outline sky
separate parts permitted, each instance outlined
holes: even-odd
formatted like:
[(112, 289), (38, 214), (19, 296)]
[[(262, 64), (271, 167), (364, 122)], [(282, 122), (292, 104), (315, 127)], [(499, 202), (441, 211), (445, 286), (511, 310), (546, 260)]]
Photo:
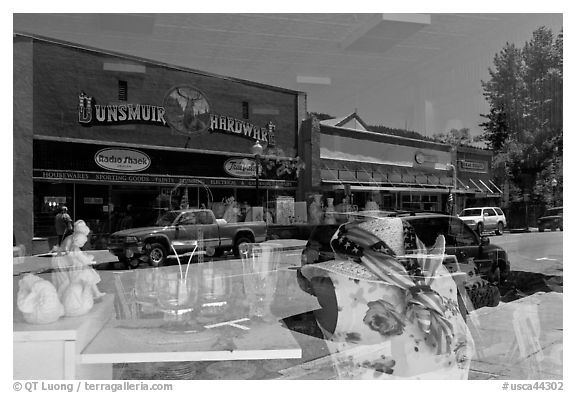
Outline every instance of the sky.
[[(416, 66), (410, 64), (410, 71), (402, 72), (391, 78), (376, 80), (365, 88), (344, 90), (336, 85), (340, 82), (335, 76), (331, 86), (311, 85), (297, 85), (294, 80), (284, 80), (276, 74), (267, 74), (271, 69), (262, 67), (261, 73), (233, 65), (241, 63), (223, 61), (219, 64), (203, 63), (201, 57), (186, 53), (166, 52), (164, 47), (170, 43), (151, 41), (137, 49), (130, 46), (136, 42), (134, 35), (121, 33), (110, 35), (109, 31), (94, 30), (93, 26), (75, 26), (71, 23), (66, 26), (56, 26), (46, 18), (38, 17), (32, 22), (16, 18), (15, 30), (35, 33), (99, 48), (107, 48), (117, 52), (120, 47), (140, 57), (159, 60), (168, 63), (240, 78), (307, 92), (307, 111), (324, 113), (337, 117), (343, 117), (355, 111), (369, 124), (412, 130), (428, 136), (455, 128), (469, 128), (473, 136), (483, 132), (479, 125), (483, 120), (479, 114), (488, 113), (489, 108), (482, 95), (481, 81), (489, 79), (488, 69), (492, 64), (494, 55), (509, 41), (521, 46), (530, 39), (532, 31), (543, 25), (549, 27), (556, 34), (561, 30), (563, 21), (562, 13), (546, 14), (541, 12), (524, 16), (522, 23), (509, 25), (496, 35), (485, 32), (490, 38), (477, 40), (474, 45), (449, 52), (444, 56), (431, 57), (422, 64)], [(204, 46), (214, 46), (216, 39), (209, 36), (202, 41)], [(352, 80), (360, 77), (353, 68), (346, 77)], [(364, 59), (360, 70), (369, 66)], [(183, 43), (174, 46), (185, 51)], [(189, 40), (194, 35), (185, 35), (182, 39)], [(146, 40), (146, 33), (142, 33), (141, 39)], [(331, 70), (327, 68), (325, 75), (329, 76)], [(266, 58), (256, 61), (266, 63)], [(353, 7), (349, 12), (358, 12)], [(495, 14), (495, 18), (506, 17)]]

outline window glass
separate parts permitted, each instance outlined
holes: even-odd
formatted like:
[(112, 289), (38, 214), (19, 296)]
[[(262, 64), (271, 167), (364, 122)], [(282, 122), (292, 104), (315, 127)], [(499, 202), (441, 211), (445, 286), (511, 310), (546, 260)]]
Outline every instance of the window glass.
[(171, 225), (179, 214), (178, 212), (170, 211), (161, 216), (157, 221), (157, 225), (165, 226), (167, 225)]
[(484, 215), (492, 216), (496, 216), (496, 214), (494, 210), (489, 208), (488, 209), (484, 209)]
[(179, 224), (184, 225), (192, 225), (197, 224), (197, 220), (196, 213), (194, 212), (189, 212), (185, 213), (180, 217)]
[(413, 226), (417, 236), (425, 245), (427, 247), (433, 246), (439, 234), (445, 235), (447, 245), (452, 245), (453, 239), (449, 239), (448, 230), (447, 219), (440, 217), (435, 217), (431, 218), (420, 218), (408, 221)]
[(479, 216), (482, 214), (481, 209), (464, 209), (460, 214), (460, 216)]
[(213, 222), (212, 215), (205, 211), (201, 211), (203, 212), (197, 212), (198, 225), (199, 224), (204, 224), (202, 225), (212, 224)]
[(498, 215), (504, 215), (503, 211), (499, 208), (495, 208), (496, 211)]
[(449, 229), (449, 237), (453, 238), (456, 246), (469, 246), (477, 244), (477, 238), (469, 227), (461, 221), (455, 219), (451, 219)]

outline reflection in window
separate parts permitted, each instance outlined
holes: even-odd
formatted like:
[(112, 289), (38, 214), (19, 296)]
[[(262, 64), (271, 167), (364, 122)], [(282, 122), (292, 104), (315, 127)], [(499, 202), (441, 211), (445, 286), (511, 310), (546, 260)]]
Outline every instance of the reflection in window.
[(455, 241), (455, 246), (468, 246), (476, 244), (476, 238), (473, 232), (464, 224), (460, 221), (456, 220), (450, 220), (450, 233), (453, 237)]

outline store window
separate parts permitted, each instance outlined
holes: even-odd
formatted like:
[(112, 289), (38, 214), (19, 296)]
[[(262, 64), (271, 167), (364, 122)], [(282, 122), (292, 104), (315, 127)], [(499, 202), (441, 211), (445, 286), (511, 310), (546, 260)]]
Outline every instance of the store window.
[(435, 195), (409, 194), (403, 194), (401, 198), (401, 209), (412, 210), (439, 211), (441, 210), (441, 199), (439, 195)]

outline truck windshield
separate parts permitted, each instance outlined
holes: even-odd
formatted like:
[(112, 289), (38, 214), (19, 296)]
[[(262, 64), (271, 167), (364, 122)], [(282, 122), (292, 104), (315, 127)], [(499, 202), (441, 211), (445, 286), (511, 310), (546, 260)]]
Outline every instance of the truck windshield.
[(156, 221), (156, 225), (159, 226), (164, 226), (171, 225), (178, 216), (180, 212), (170, 211), (164, 214)]

